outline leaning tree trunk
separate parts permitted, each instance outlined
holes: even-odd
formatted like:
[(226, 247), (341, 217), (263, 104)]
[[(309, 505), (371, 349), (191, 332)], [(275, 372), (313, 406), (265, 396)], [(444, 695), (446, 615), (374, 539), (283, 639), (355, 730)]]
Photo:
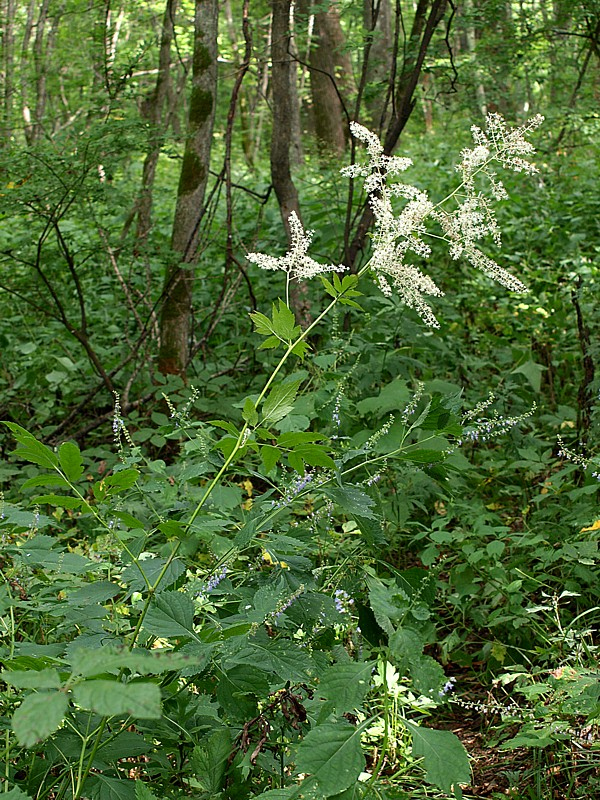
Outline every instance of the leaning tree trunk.
[(188, 129), (178, 188), (178, 194), (171, 243), (176, 259), (166, 270), (160, 326), (160, 342), (158, 368), (161, 373), (180, 375), (184, 380), (190, 349), (190, 328), (192, 308), (193, 266), (197, 253), (200, 225), (203, 216), (205, 191), (208, 179), (211, 145), (216, 103), (217, 71), (217, 29), (218, 9), (217, 0), (195, 0), (195, 27), (193, 57), (192, 84), (188, 115)]

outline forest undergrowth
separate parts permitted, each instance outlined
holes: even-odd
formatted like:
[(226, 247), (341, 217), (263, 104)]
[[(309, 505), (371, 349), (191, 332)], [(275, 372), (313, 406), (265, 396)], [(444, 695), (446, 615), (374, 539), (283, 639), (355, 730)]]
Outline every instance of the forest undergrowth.
[[(20, 360), (1, 396), (7, 434), (3, 439), (0, 585), (3, 790), (6, 798), (141, 800), (168, 798), (398, 798), (435, 797), (590, 798), (599, 790), (598, 554), (597, 361), (596, 278), (598, 201), (590, 198), (598, 166), (581, 154), (531, 157), (540, 117), (513, 129), (493, 113), (454, 167), (444, 157), (420, 164), (415, 189), (409, 159), (385, 156), (378, 138), (360, 125), (352, 129), (367, 155), (339, 178), (324, 174), (307, 190), (306, 211), (315, 235), (291, 217), (292, 242), (285, 254), (275, 213), (266, 212), (260, 241), (253, 241), (243, 275), (265, 270), (225, 305), (185, 382), (136, 373), (126, 387), (115, 380), (115, 395), (92, 393), (86, 358), (60, 332), (60, 319), (36, 331), (33, 311), (19, 297), (29, 277), (16, 271), (11, 315), (30, 331), (29, 339), (3, 328), (4, 348)], [(324, 208), (321, 194), (342, 180), (363, 181), (377, 219), (368, 256), (355, 275), (337, 266), (336, 207)], [(101, 352), (103, 363), (120, 363), (125, 339), (111, 320), (113, 282), (92, 272), (82, 284), (98, 334), (78, 343)], [(70, 253), (85, 263), (93, 249), (92, 235), (64, 197), (66, 221), (52, 257), (67, 264), (55, 277), (68, 285)], [(94, 185), (97, 230), (109, 228), (117, 188)], [(309, 278), (310, 318), (303, 328), (291, 307), (290, 288)], [(36, 184), (66, 167), (62, 155), (43, 176), (13, 188), (25, 208), (37, 207)], [(209, 324), (217, 272), (208, 271), (198, 306)], [(255, 209), (239, 211), (239, 237), (254, 229)], [(12, 230), (10, 247), (24, 251), (30, 229)], [(85, 400), (96, 405), (93, 426), (84, 416)], [(142, 401), (120, 409), (123, 390)], [(56, 409), (80, 408), (79, 415), (56, 417)], [(428, 171), (437, 177), (426, 193)]]

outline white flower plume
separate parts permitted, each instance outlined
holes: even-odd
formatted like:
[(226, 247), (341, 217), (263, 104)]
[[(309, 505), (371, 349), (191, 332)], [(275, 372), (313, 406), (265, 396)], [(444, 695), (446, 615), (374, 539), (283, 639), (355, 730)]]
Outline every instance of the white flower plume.
[(342, 265), (337, 266), (326, 264), (321, 264), (308, 256), (307, 252), (315, 231), (305, 231), (296, 213), (293, 210), (288, 218), (291, 239), (289, 251), (283, 256), (279, 258), (259, 253), (250, 253), (246, 256), (248, 260), (267, 270), (280, 270), (286, 272), (289, 277), (299, 280), (309, 279), (318, 274), (334, 270), (342, 271), (346, 268)]
[[(383, 146), (376, 135), (356, 122), (350, 123), (351, 133), (366, 145), (369, 162), (353, 164), (340, 171), (348, 177), (364, 177), (364, 185), (375, 220), (372, 242), (373, 250), (369, 267), (375, 274), (375, 281), (383, 293), (390, 296), (394, 287), (406, 305), (416, 310), (426, 324), (437, 328), (438, 323), (424, 296), (438, 296), (444, 294), (430, 277), (413, 265), (406, 263), (407, 253), (411, 252), (421, 259), (427, 258), (432, 251), (424, 239), (429, 218), (440, 225), (443, 239), (450, 245), (450, 256), (454, 259), (463, 256), (475, 267), (510, 290), (520, 292), (528, 291), (523, 283), (482, 252), (477, 245), (482, 238), (490, 237), (496, 246), (500, 246), (501, 238), (492, 202), (504, 199), (509, 195), (491, 167), (494, 162), (514, 171), (532, 173), (538, 170), (528, 159), (535, 150), (526, 137), (543, 122), (543, 116), (537, 115), (520, 127), (509, 127), (499, 114), (488, 114), (486, 132), (475, 126), (471, 128), (475, 147), (461, 151), (462, 162), (455, 167), (461, 174), (462, 184), (444, 200), (434, 206), (426, 193), (410, 185), (389, 181), (390, 177), (407, 169), (412, 163), (410, 159), (385, 155)], [(402, 198), (406, 203), (399, 213), (393, 209), (393, 198)], [(484, 191), (475, 188), (478, 174), (485, 179)]]

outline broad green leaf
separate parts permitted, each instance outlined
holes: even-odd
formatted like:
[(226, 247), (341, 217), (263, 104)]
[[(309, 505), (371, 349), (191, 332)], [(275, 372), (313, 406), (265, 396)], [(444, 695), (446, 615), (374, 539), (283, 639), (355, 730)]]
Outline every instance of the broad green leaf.
[(22, 746), (30, 748), (47, 738), (59, 728), (67, 712), (68, 706), (68, 699), (65, 693), (59, 691), (51, 692), (44, 692), (28, 695), (16, 710), (12, 718), (12, 726), (18, 741)]
[(245, 421), (252, 427), (256, 426), (258, 422), (259, 417), (256, 408), (255, 404), (251, 398), (248, 396), (245, 400), (242, 412), (242, 416)]
[(2, 793), (2, 800), (32, 800), (31, 795), (24, 793), (18, 786), (14, 786), (9, 790)]
[(113, 738), (109, 739), (106, 743), (102, 743), (99, 753), (102, 760), (106, 762), (116, 761), (120, 759), (135, 757), (147, 753), (153, 749), (153, 744), (145, 740), (144, 737), (131, 731), (123, 731)]
[(14, 455), (18, 458), (31, 462), (50, 469), (55, 469), (58, 465), (58, 459), (55, 453), (48, 447), (40, 442), (31, 434), (23, 428), (15, 423), (7, 422), (2, 423), (9, 428), (20, 446), (14, 451)]
[(25, 489), (43, 486), (56, 487), (61, 487), (69, 489), (70, 485), (66, 479), (58, 474), (42, 474), (29, 479), (23, 483), (22, 488)]
[(122, 778), (116, 778), (100, 773), (95, 773), (88, 778), (84, 785), (87, 797), (89, 796), (93, 800), (137, 800), (136, 793), (136, 785), (137, 781), (129, 780)]
[(56, 669), (41, 669), (43, 670), (11, 671), (3, 670), (1, 674), (2, 680), (8, 684), (18, 688), (27, 689), (59, 689), (62, 683), (59, 675)]
[(139, 780), (135, 780), (135, 794), (136, 800), (159, 800), (153, 792), (149, 788), (145, 783)]
[(324, 488), (324, 494), (340, 506), (347, 515), (357, 515), (369, 519), (375, 518), (375, 515), (371, 509), (375, 506), (375, 502), (361, 488), (351, 485), (346, 485), (342, 487)]
[(369, 688), (374, 662), (357, 663), (353, 662), (332, 665), (321, 677), (317, 691), (317, 695), (329, 701), (340, 715), (360, 707)]
[(281, 454), (281, 450), (275, 446), (269, 445), (262, 445), (260, 448), (260, 454), (265, 472), (268, 473), (274, 468)]
[(212, 796), (217, 795), (222, 789), (228, 762), (232, 749), (231, 735), (227, 727), (214, 732), (205, 742), (195, 747), (191, 755), (190, 764), (192, 771), (204, 790)]
[(255, 668), (251, 669), (245, 665), (234, 667), (230, 669), (221, 671), (218, 676), (217, 697), (220, 705), (231, 718), (238, 721), (245, 720), (252, 717), (256, 711), (258, 699), (266, 698), (271, 690), (267, 674), (260, 669)]
[(83, 473), (83, 466), (81, 453), (77, 445), (71, 442), (65, 442), (59, 446), (58, 454), (60, 466), (67, 479), (73, 483), (79, 480)]
[(295, 456), (300, 458), (305, 462), (312, 466), (321, 466), (331, 470), (335, 469), (335, 463), (327, 451), (326, 446), (315, 444), (300, 444), (295, 446), (293, 452)]
[(275, 384), (265, 401), (262, 408), (263, 419), (262, 424), (267, 427), (280, 420), (292, 411), (294, 403), (301, 381), (292, 381), (294, 382)]
[[(141, 570), (143, 570), (143, 574), (150, 585), (154, 586), (161, 575), (167, 561), (165, 558), (150, 558), (135, 564), (130, 564), (124, 571), (121, 577), (128, 585), (131, 591), (143, 591), (146, 587), (146, 582), (143, 577)], [(174, 559), (169, 565), (158, 587), (157, 591), (161, 592), (173, 584), (185, 571), (185, 566), (182, 561), (178, 559)]]
[(132, 682), (125, 684), (119, 681), (103, 680), (88, 680), (74, 687), (74, 698), (78, 705), (85, 709), (93, 711), (103, 716), (125, 715), (140, 719), (157, 719), (161, 717), (161, 696), (160, 689), (155, 683), (136, 683)]
[(197, 638), (193, 629), (194, 603), (187, 595), (177, 591), (169, 591), (162, 593), (153, 600), (149, 608), (143, 623), (144, 629), (149, 633), (162, 638), (179, 637)]
[(340, 793), (355, 783), (364, 768), (365, 762), (361, 747), (361, 737), (360, 730), (345, 722), (338, 723), (326, 723), (310, 730), (301, 742), (297, 750), (296, 765), (297, 773), (311, 774), (317, 782), (322, 793), (327, 797)]
[(82, 507), (82, 506), (87, 507), (87, 503), (83, 500), (76, 497), (49, 494), (36, 497), (31, 501), (39, 505), (46, 504), (66, 509), (74, 509)]
[(193, 666), (202, 661), (204, 655), (199, 652), (148, 650), (141, 648), (130, 651), (109, 646), (105, 646), (98, 649), (78, 648), (71, 650), (68, 659), (74, 675), (80, 675), (84, 677), (91, 677), (109, 673), (118, 674), (123, 668), (140, 675), (156, 675), (169, 671), (177, 670)]
[(513, 370), (511, 374), (523, 374), (535, 392), (539, 393), (541, 389), (541, 383), (542, 373), (548, 368), (532, 360), (534, 359), (529, 359), (528, 361)]
[(145, 527), (144, 523), (138, 519), (127, 512), (123, 511), (113, 511), (113, 516), (120, 521), (127, 527), (131, 529), (144, 529)]
[(412, 751), (414, 756), (423, 758), (423, 765), (426, 771), (426, 780), (448, 794), (452, 794), (457, 798), (462, 798), (460, 784), (469, 784), (471, 780), (471, 772), (467, 752), (457, 736), (450, 731), (436, 730), (417, 725), (407, 720), (402, 720), (412, 736)]
[(129, 468), (118, 471), (103, 479), (104, 484), (111, 487), (111, 489), (128, 489), (135, 485), (136, 480), (139, 476), (139, 472), (137, 469)]

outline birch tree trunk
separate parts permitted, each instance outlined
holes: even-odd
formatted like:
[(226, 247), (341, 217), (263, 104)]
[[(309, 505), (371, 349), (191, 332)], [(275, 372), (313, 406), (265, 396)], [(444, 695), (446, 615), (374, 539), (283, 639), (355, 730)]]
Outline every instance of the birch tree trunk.
[(166, 270), (160, 325), (160, 341), (158, 368), (162, 374), (175, 374), (185, 378), (190, 348), (190, 329), (192, 309), (193, 267), (197, 253), (200, 226), (204, 209), (204, 197), (208, 179), (211, 147), (216, 103), (217, 77), (217, 31), (218, 9), (217, 0), (196, 0), (191, 94), (189, 103), (187, 136), (179, 181), (171, 244), (175, 257), (173, 264)]

